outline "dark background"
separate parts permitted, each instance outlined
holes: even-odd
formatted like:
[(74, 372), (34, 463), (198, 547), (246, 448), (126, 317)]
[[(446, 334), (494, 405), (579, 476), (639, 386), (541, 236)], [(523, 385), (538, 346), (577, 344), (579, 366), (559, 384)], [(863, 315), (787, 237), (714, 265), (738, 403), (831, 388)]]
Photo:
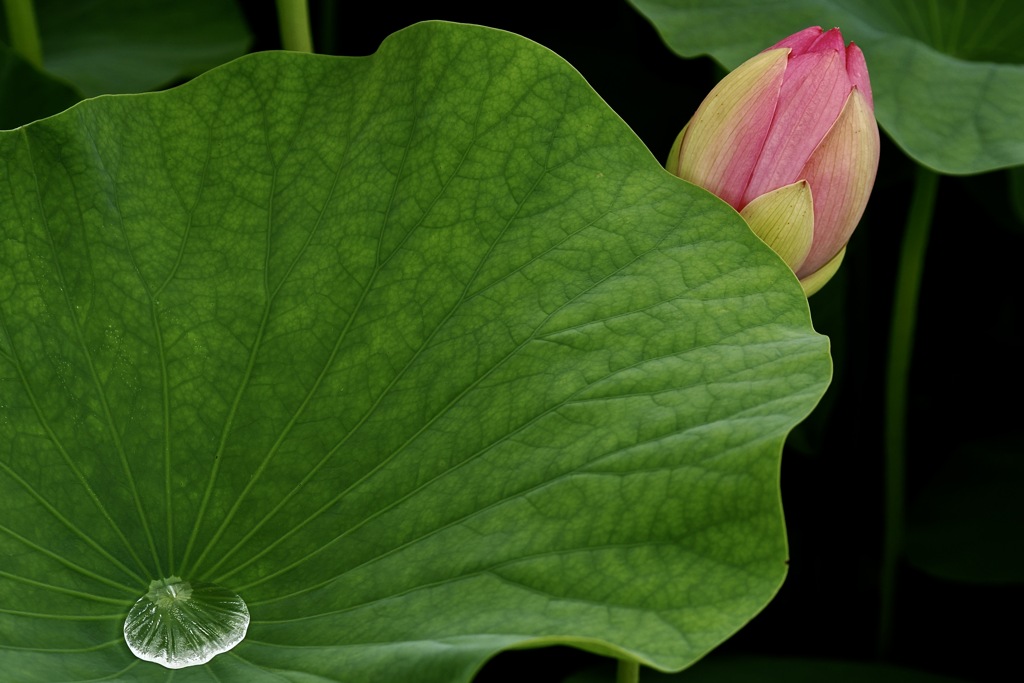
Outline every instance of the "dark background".
[[(883, 405), (886, 355), (897, 260), (916, 167), (883, 132), (880, 169), (869, 207), (851, 243), (841, 273), (811, 301), (816, 329), (832, 338), (835, 379), (820, 407), (790, 438), (783, 456), (782, 487), (791, 551), (790, 575), (776, 599), (746, 627), (711, 655), (748, 654), (888, 662), (974, 681), (1003, 681), (1017, 666), (1024, 598), (1021, 583), (972, 583), (937, 578), (905, 561), (900, 565), (892, 647), (884, 657), (878, 656), (879, 580), (883, 523)], [(1021, 371), (1019, 258), (1024, 246), (1024, 226), (1012, 203), (1008, 171), (969, 177), (942, 177), (924, 273), (909, 392), (907, 500), (911, 507), (941, 469), (980, 440), (995, 440), (1020, 454)], [(372, 54), (387, 35), (419, 21), (434, 19), (480, 24), (515, 32), (548, 47), (572, 64), (661, 160), (678, 132), (723, 72), (710, 59), (682, 60), (665, 47), (652, 27), (624, 0), (494, 3), (427, 0), (409, 4), (361, 3), (358, 10), (341, 2), (313, 1), (310, 6), (316, 52), (356, 56)], [(571, 648), (551, 648), (500, 654), (484, 668), (476, 680), (559, 681), (599, 658)], [(241, 2), (255, 36), (253, 51), (280, 48), (273, 1)], [(1024, 549), (1024, 527), (1009, 525), (1016, 533), (1000, 539), (1018, 558)], [(949, 552), (970, 552), (951, 537)]]

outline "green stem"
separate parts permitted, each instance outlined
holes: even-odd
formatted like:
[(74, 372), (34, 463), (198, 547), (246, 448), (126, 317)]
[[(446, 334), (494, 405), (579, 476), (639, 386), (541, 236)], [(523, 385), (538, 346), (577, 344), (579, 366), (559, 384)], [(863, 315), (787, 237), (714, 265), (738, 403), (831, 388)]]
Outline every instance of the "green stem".
[(277, 0), (277, 8), (283, 49), (302, 52), (313, 52), (312, 37), (306, 0)]
[(4, 4), (10, 42), (14, 51), (26, 60), (38, 68), (42, 68), (42, 48), (32, 0), (4, 0)]
[(616, 683), (639, 683), (639, 670), (640, 666), (638, 661), (625, 659), (619, 659), (617, 668)]
[(915, 179), (915, 184), (901, 249), (894, 299), (886, 383), (884, 439), (885, 453), (885, 513), (880, 590), (881, 603), (878, 642), (879, 655), (885, 655), (891, 646), (897, 569), (903, 549), (905, 514), (904, 510), (907, 391), (919, 294), (926, 248), (933, 216), (939, 176), (931, 170), (918, 166)]

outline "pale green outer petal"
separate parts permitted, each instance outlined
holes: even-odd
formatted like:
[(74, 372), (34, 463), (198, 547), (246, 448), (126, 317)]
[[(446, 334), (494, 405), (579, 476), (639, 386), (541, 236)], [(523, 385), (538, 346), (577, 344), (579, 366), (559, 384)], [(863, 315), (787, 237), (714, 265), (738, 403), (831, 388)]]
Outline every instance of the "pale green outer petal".
[(699, 107), (690, 122), (680, 150), (677, 175), (710, 191), (738, 209), (772, 120), (779, 91), (788, 61), (789, 48), (758, 53), (719, 82)]
[(809, 297), (821, 289), (834, 275), (838, 271), (846, 251), (845, 245), (832, 259), (818, 270), (811, 274), (801, 279), (800, 283), (804, 290), (805, 295)]
[(679, 158), (680, 148), (687, 129), (690, 126), (688, 122), (679, 133), (674, 141), (664, 166), (671, 173), (676, 174), (679, 164)]
[(810, 187), (806, 181), (802, 180), (764, 194), (751, 201), (740, 213), (754, 232), (769, 246), (795, 271), (801, 266), (811, 249), (814, 232), (814, 204)]
[(879, 157), (879, 133), (873, 113), (864, 95), (854, 88), (835, 124), (812, 155), (805, 168), (804, 178), (811, 184), (815, 199), (815, 229), (814, 242), (808, 257), (797, 272), (798, 276), (803, 277), (820, 269), (848, 242), (867, 205), (877, 170)]

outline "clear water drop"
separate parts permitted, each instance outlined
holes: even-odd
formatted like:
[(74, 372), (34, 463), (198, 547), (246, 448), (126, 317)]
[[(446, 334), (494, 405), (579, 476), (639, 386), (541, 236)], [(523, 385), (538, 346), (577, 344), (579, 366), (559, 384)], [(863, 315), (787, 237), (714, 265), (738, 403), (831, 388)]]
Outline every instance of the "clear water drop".
[(125, 641), (134, 655), (143, 660), (158, 663), (167, 668), (176, 669), (203, 664), (240, 643), (245, 636), (250, 620), (248, 609), (241, 597), (216, 584), (187, 582), (176, 576), (150, 582), (149, 592), (136, 602), (128, 614), (124, 626)]

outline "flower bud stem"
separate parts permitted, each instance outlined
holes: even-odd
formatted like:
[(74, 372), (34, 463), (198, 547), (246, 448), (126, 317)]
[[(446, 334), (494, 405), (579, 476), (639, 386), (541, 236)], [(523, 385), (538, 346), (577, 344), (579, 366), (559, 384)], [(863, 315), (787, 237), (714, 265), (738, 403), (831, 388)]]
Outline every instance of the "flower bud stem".
[(885, 455), (885, 514), (880, 587), (880, 617), (878, 633), (878, 653), (884, 657), (892, 645), (896, 581), (898, 565), (903, 549), (905, 518), (906, 429), (907, 391), (919, 294), (925, 255), (938, 187), (938, 174), (918, 165), (915, 178), (915, 185), (900, 253), (893, 307), (886, 381), (884, 437)]
[(283, 49), (287, 50), (311, 53), (313, 49), (308, 9), (306, 0), (276, 0), (280, 31)]
[(639, 662), (627, 659), (619, 659), (617, 668), (616, 683), (639, 683)]
[(3, 0), (8, 30), (8, 37), (11, 46), (16, 53), (37, 68), (42, 68), (42, 47), (33, 4), (33, 0)]

